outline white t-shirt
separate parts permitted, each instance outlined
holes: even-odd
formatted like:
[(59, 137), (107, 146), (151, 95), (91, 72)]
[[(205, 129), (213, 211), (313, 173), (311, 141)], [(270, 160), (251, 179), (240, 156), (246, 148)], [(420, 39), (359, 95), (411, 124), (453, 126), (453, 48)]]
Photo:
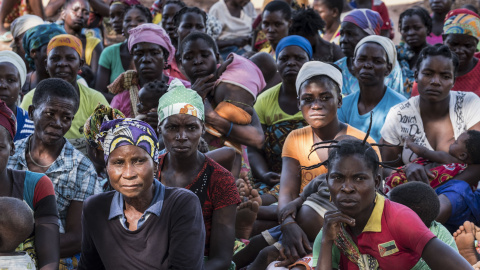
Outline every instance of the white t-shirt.
[[(381, 136), (388, 143), (396, 145), (403, 145), (405, 142), (405, 138), (412, 137), (416, 143), (429, 149), (434, 150), (430, 145), (426, 137), (419, 107), (420, 96), (415, 96), (404, 102), (398, 104), (391, 108), (385, 120), (385, 124), (381, 130)], [(475, 93), (456, 91), (451, 91), (450, 96), (449, 113), (454, 132), (454, 138), (457, 139), (459, 135), (471, 128), (480, 121), (480, 99)], [(408, 164), (417, 157), (410, 149), (403, 147), (402, 158), (404, 164)]]
[(232, 39), (245, 36), (249, 36), (251, 34), (253, 22), (256, 16), (254, 9), (252, 10), (253, 5), (247, 4), (243, 9), (241, 13), (240, 18), (235, 17), (231, 15), (224, 1), (225, 0), (220, 0), (212, 6), (209, 11), (209, 15), (213, 16), (221, 22), (222, 26), (222, 31), (218, 39), (223, 40)]
[(29, 255), (24, 252), (19, 252), (19, 255), (9, 256), (0, 256), (0, 269), (13, 270), (32, 270), (36, 269), (35, 265), (33, 261)]

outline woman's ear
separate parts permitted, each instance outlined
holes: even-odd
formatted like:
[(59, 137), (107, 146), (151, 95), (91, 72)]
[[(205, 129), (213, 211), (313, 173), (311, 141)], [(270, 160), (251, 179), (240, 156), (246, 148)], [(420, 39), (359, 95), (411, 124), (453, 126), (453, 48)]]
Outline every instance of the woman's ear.
[(386, 76), (388, 76), (391, 72), (393, 67), (392, 64), (388, 63), (387, 64), (387, 71), (385, 75)]
[[(377, 189), (381, 188), (382, 179), (380, 174), (377, 174), (375, 177), (375, 190), (379, 190)], [(380, 169), (381, 171), (381, 168)]]
[(28, 108), (28, 114), (29, 120), (30, 118), (33, 122), (34, 120), (34, 115), (35, 107), (32, 105), (31, 104)]
[(12, 139), (10, 143), (11, 148), (10, 151), (10, 156), (13, 156), (15, 153), (15, 147), (13, 139)]

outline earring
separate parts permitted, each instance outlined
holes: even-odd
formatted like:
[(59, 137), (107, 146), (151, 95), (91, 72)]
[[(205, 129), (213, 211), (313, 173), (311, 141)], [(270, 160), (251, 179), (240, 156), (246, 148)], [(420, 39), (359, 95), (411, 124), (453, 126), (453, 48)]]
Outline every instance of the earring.
[(329, 201), (332, 202), (332, 199), (330, 194), (329, 199)]

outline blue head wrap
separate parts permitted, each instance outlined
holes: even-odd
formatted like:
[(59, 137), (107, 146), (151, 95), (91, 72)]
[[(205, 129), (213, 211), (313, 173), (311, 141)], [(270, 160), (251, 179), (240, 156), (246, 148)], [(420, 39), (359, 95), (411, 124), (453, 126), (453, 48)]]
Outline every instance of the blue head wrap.
[(309, 41), (305, 38), (301, 36), (295, 35), (290, 35), (281, 39), (276, 48), (276, 59), (278, 59), (278, 57), (281, 51), (285, 48), (291, 46), (297, 46), (304, 50), (307, 54), (309, 56), (309, 60), (311, 59), (313, 54), (313, 50)]
[(32, 69), (35, 69), (35, 66), (33, 58), (32, 59), (29, 52), (33, 49), (39, 49), (42, 45), (47, 45), (52, 38), (58, 35), (62, 34), (66, 34), (65, 30), (60, 25), (54, 24), (44, 24), (38, 25), (26, 31), (23, 40), (23, 45), (25, 52), (25, 58), (29, 64)]

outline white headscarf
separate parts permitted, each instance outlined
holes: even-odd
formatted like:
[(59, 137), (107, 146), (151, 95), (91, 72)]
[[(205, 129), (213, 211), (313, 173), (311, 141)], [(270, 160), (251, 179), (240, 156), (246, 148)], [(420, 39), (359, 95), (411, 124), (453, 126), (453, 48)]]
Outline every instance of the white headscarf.
[(298, 96), (300, 89), (301, 85), (307, 80), (313, 77), (323, 75), (327, 76), (337, 83), (340, 89), (342, 89), (343, 83), (342, 73), (338, 69), (331, 65), (323, 62), (317, 61), (309, 61), (303, 65), (299, 72), (296, 80), (296, 84), (297, 96)]
[(15, 53), (11, 51), (3, 50), (5, 51), (0, 51), (0, 63), (5, 62), (7, 62), (13, 64), (17, 69), (20, 75), (21, 88), (24, 84), (26, 79), (27, 70), (25, 64), (23, 60), (20, 56)]
[(12, 22), (11, 29), (12, 36), (15, 38), (24, 33), (28, 30), (38, 25), (46, 23), (39, 16), (27, 14), (28, 15), (24, 15), (17, 18)]
[(396, 47), (392, 40), (388, 38), (381, 36), (375, 35), (371, 35), (373, 36), (368, 36), (364, 38), (356, 45), (354, 53), (354, 57), (356, 57), (357, 52), (362, 45), (368, 42), (378, 44), (383, 47), (387, 55), (388, 61), (392, 66), (392, 70), (390, 71), (393, 71), (397, 61), (397, 56)]

